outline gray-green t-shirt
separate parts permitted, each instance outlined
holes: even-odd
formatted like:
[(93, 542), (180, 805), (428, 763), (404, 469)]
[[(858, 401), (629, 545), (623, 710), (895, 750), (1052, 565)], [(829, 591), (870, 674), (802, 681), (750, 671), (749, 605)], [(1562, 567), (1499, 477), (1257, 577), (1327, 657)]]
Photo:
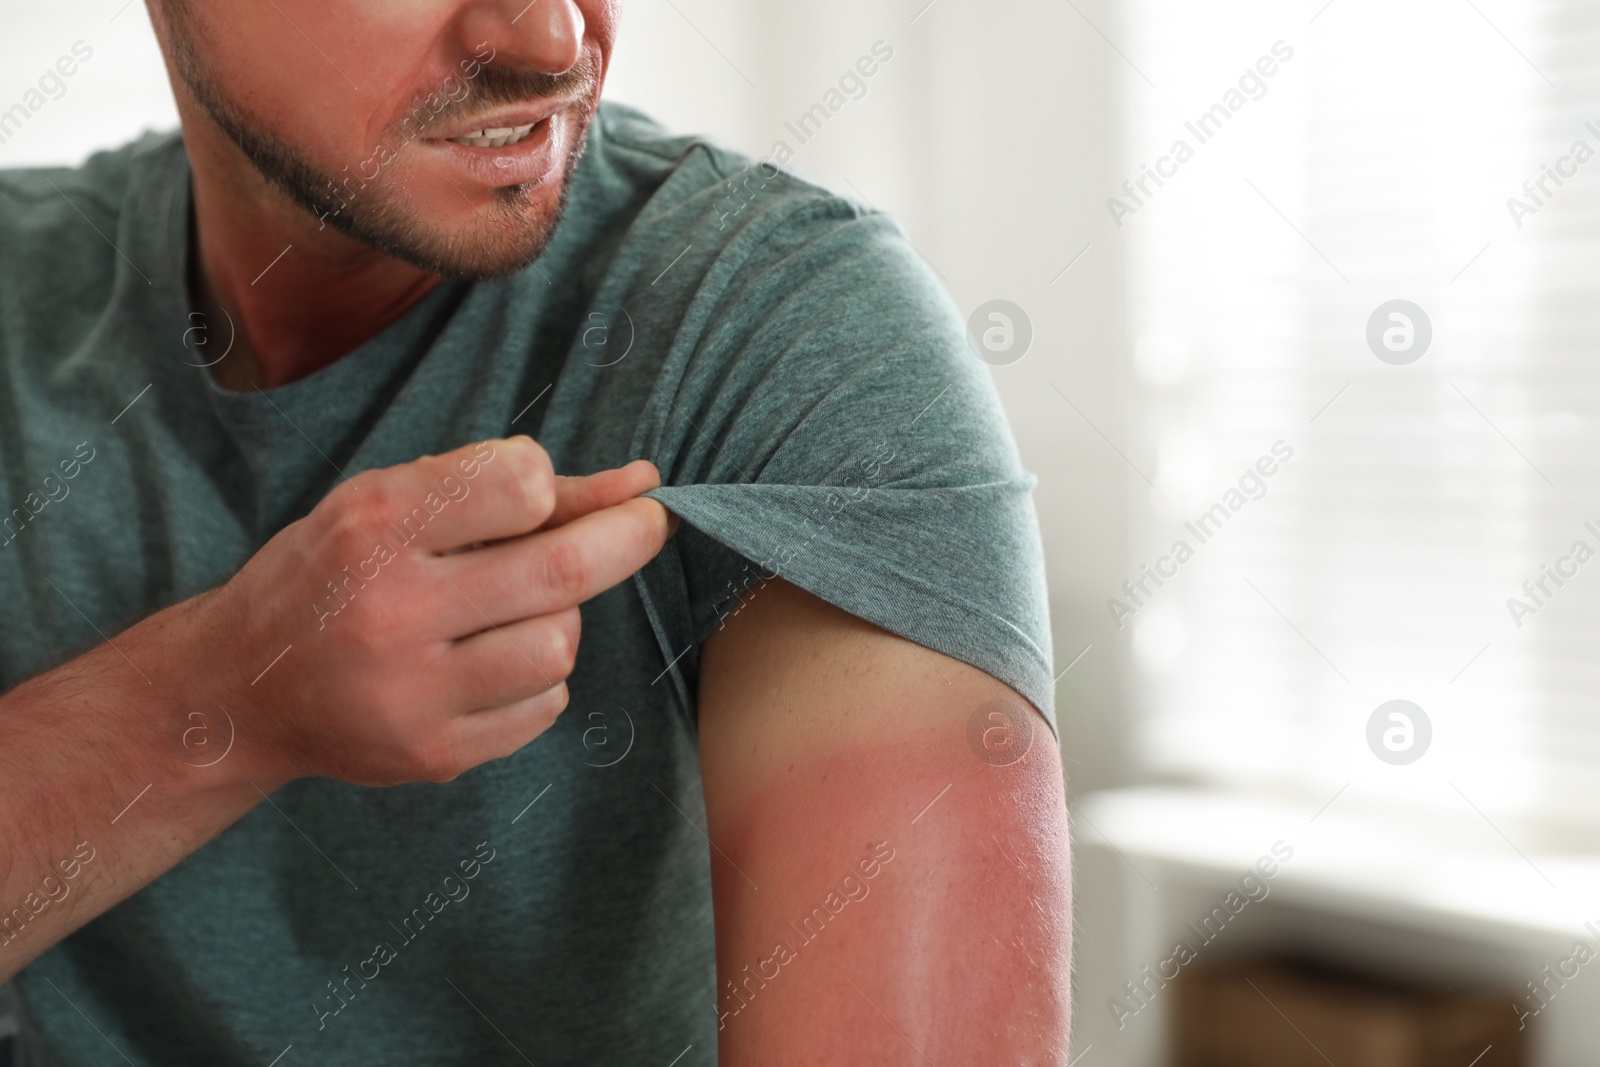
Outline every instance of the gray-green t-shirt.
[[(18, 976), (23, 1067), (266, 1064), (292, 1046), (279, 1065), (609, 1063), (714, 1064), (717, 1027), (710, 872), (694, 720), (699, 646), (772, 573), (859, 617), (989, 672), (1027, 697), (1054, 730), (1045, 586), (1030, 488), (985, 369), (969, 351), (961, 318), (892, 220), (699, 139), (671, 137), (636, 111), (600, 107), (561, 222), (541, 259), (514, 276), (482, 284), (444, 283), (368, 343), (309, 377), (263, 393), (220, 390), (193, 329), (226, 330), (193, 318), (185, 283), (191, 222), (189, 165), (179, 135), (151, 135), (72, 170), (0, 172), (0, 683), (5, 688), (138, 617), (227, 580), (275, 531), (306, 514), (345, 475), (524, 431), (541, 441), (561, 474), (581, 474), (648, 457), (664, 476), (656, 496), (686, 520), (672, 544), (634, 579), (587, 604), (569, 707), (549, 731), (514, 755), (440, 783), (371, 790), (324, 778), (295, 781), (152, 884), (46, 952)], [(120, 847), (110, 811), (88, 843), (109, 853)]]

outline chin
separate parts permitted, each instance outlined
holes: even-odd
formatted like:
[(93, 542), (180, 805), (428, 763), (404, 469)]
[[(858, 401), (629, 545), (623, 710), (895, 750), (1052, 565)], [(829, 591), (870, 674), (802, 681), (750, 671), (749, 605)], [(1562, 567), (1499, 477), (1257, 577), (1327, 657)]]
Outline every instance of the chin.
[[(406, 210), (412, 222), (385, 235), (393, 240), (380, 248), (421, 268), (446, 277), (473, 280), (501, 277), (523, 270), (541, 255), (565, 210), (569, 187), (581, 156), (590, 115), (584, 108), (574, 108), (539, 124), (534, 134), (519, 144), (486, 150), (436, 142), (417, 144), (403, 187), (428, 190)], [(519, 184), (500, 184), (510, 171), (524, 172), (529, 179)], [(380, 210), (376, 215), (393, 217), (393, 213)]]
[(573, 157), (557, 181), (477, 190), (474, 200), (458, 185), (444, 180), (425, 181), (431, 188), (423, 196), (396, 196), (406, 185), (415, 190), (425, 184), (420, 174), (391, 192), (391, 197), (372, 198), (352, 211), (328, 216), (326, 221), (356, 240), (432, 274), (451, 279), (475, 281), (507, 276), (525, 269), (543, 252), (565, 209), (570, 174), (577, 160)]
[(565, 204), (564, 188), (533, 188), (515, 186), (494, 190), (491, 206), (472, 212), (450, 231), (437, 233), (427, 242), (429, 256), (436, 264), (436, 272), (448, 277), (476, 280), (506, 276), (524, 269), (542, 254), (561, 217)]

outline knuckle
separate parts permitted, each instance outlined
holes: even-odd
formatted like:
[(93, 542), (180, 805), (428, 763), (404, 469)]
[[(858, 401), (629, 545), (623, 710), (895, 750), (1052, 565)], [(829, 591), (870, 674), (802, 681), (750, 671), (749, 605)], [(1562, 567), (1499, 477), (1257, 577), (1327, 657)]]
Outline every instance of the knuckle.
[(509, 440), (514, 447), (511, 451), (515, 454), (523, 457), (525, 461), (541, 464), (548, 470), (551, 461), (547, 452), (538, 442), (528, 435), (519, 435)]
[(570, 676), (576, 664), (579, 640), (576, 627), (562, 620), (558, 620), (547, 628), (547, 648), (545, 654), (551, 674), (556, 678), (564, 679)]
[(374, 478), (359, 483), (353, 480), (342, 484), (328, 496), (328, 532), (334, 547), (345, 550), (355, 550), (367, 544), (375, 527), (381, 524), (392, 500), (392, 493), (386, 481)]
[(371, 469), (357, 474), (341, 483), (340, 489), (353, 505), (367, 513), (383, 513), (391, 507), (396, 497), (394, 477), (385, 469)]
[(555, 507), (555, 479), (553, 465), (547, 453), (540, 445), (528, 438), (513, 438), (519, 447), (507, 450), (508, 467), (515, 484), (520, 506), (534, 523), (542, 522)]
[(580, 595), (585, 588), (589, 578), (589, 565), (580, 547), (571, 541), (559, 541), (545, 547), (540, 556), (539, 572), (541, 586), (550, 594), (559, 598), (571, 598)]

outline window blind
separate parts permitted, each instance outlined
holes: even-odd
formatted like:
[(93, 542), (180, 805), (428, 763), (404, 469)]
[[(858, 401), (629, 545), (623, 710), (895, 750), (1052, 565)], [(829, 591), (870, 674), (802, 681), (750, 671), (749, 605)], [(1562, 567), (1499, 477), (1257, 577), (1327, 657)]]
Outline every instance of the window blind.
[[(1127, 150), (1107, 190), (1107, 227), (1128, 244), (1138, 400), (1128, 432), (1136, 465), (1133, 572), (1107, 590), (1107, 625), (1131, 631), (1139, 707), (1134, 750), (1147, 773), (1480, 815), (1520, 840), (1541, 830), (1593, 837), (1600, 820), (1600, 296), (1600, 106), (1600, 9), (1555, 1), (1392, 4), (1350, 0), (1305, 5), (1135, 0), (1113, 33), (1126, 58)], [(1420, 707), (1432, 734), (1421, 756), (1405, 763), (1368, 736), (1374, 712), (1393, 699)], [(1397, 320), (1381, 310), (1397, 300), (1422, 310)]]

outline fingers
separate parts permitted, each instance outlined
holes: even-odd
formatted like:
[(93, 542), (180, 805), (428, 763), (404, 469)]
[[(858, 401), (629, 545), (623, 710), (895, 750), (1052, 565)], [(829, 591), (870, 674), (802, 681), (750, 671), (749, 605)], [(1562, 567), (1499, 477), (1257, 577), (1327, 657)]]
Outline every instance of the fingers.
[(511, 755), (548, 730), (568, 704), (568, 690), (564, 683), (535, 696), (494, 709), (474, 712), (454, 719), (449, 728), (453, 736), (453, 749), (464, 766), (474, 766)]
[(400, 539), (410, 547), (440, 554), (473, 544), (520, 536), (540, 527), (553, 512), (557, 500), (556, 479), (548, 453), (529, 437), (522, 436), (480, 442), (437, 456), (430, 456), (380, 472), (387, 478), (379, 484), (384, 518)]
[(619, 468), (581, 477), (557, 477), (555, 507), (541, 528), (550, 529), (563, 525), (583, 515), (617, 504), (660, 486), (660, 477), (654, 465), (641, 459)]
[(556, 477), (547, 452), (526, 435), (480, 442), (437, 456), (430, 456), (384, 471), (382, 516), (402, 541), (438, 555), (524, 535), (536, 529), (564, 525), (579, 517), (637, 496), (661, 484), (656, 468), (646, 459), (584, 477)]
[(575, 607), (631, 576), (660, 551), (669, 533), (668, 513), (662, 505), (650, 498), (636, 498), (580, 517), (560, 527), (433, 561), (440, 571), (460, 592), (463, 603), (444, 608), (447, 631), (459, 637), (477, 633), (490, 625), (502, 625)]
[(525, 700), (565, 682), (575, 665), (581, 629), (580, 611), (575, 607), (559, 612), (497, 626), (472, 635), (455, 643), (444, 655), (444, 666), (451, 676), (462, 680), (460, 689), (454, 694), (457, 706), (478, 710), (495, 708)]

